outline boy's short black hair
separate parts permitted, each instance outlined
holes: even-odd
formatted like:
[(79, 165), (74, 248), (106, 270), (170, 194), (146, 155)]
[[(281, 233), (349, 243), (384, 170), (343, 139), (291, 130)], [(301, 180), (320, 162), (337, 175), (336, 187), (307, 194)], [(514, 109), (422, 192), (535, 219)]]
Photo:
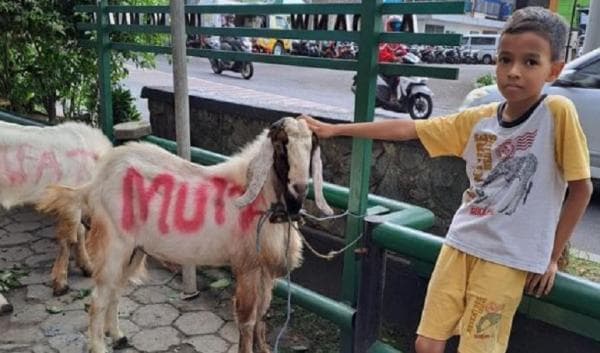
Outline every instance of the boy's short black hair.
[(526, 32), (533, 32), (549, 41), (551, 52), (551, 61), (561, 60), (564, 52), (568, 30), (568, 25), (560, 16), (547, 9), (540, 7), (525, 7), (514, 12), (507, 21), (502, 31), (502, 34), (518, 34)]

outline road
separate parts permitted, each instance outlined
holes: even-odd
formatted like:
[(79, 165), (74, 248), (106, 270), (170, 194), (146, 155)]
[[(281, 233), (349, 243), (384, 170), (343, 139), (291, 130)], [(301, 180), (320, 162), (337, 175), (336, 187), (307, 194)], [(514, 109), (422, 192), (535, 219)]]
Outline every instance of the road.
[[(354, 96), (350, 90), (353, 73), (344, 71), (286, 66), (255, 63), (254, 76), (249, 80), (242, 79), (240, 74), (225, 71), (223, 75), (214, 75), (206, 58), (189, 58), (188, 65), (188, 77), (263, 91), (269, 93), (283, 95), (352, 110), (354, 103)], [(456, 111), (464, 96), (473, 88), (473, 84), (477, 77), (493, 71), (493, 67), (488, 65), (466, 65), (461, 69), (459, 81), (435, 79), (430, 79), (429, 86), (434, 93), (434, 116), (448, 114)], [(165, 57), (158, 57), (156, 71), (140, 70), (132, 66), (128, 67), (133, 76), (126, 80), (126, 84), (137, 97), (144, 82), (151, 80), (152, 84), (159, 85), (172, 85), (172, 68), (168, 61)], [(394, 117), (407, 115), (392, 113), (378, 109), (378, 115)], [(145, 102), (141, 101), (138, 106), (143, 113), (147, 115), (147, 110)], [(145, 76), (141, 80), (135, 76)]]
[[(199, 58), (189, 58), (187, 70), (190, 86), (214, 83), (230, 85), (275, 94), (287, 96), (345, 109), (352, 109), (354, 102), (354, 96), (350, 90), (353, 72), (255, 63), (254, 78), (245, 81), (238, 73), (228, 72), (218, 76), (213, 73), (207, 59)], [(493, 66), (485, 65), (460, 65), (459, 80), (451, 80), (429, 79), (429, 86), (434, 93), (434, 107), (433, 116), (445, 115), (455, 112), (468, 92), (472, 89), (477, 78), (487, 73), (493, 73)], [(573, 248), (594, 254), (600, 259), (600, 192), (597, 192), (592, 199), (583, 219), (577, 228), (572, 240)], [(137, 98), (143, 85), (172, 85), (172, 68), (166, 57), (158, 57), (156, 70), (143, 70), (130, 66), (130, 77), (123, 82)], [(145, 100), (137, 99), (137, 107), (147, 119), (148, 112)], [(378, 109), (378, 115), (390, 117), (405, 117), (406, 114), (391, 113)]]

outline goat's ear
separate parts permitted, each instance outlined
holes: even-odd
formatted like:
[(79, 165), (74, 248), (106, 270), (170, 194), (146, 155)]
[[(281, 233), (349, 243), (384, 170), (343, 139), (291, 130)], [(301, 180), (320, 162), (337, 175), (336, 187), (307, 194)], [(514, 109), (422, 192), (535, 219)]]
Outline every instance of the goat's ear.
[(253, 160), (251, 160), (248, 167), (247, 176), (248, 180), (245, 193), (234, 201), (235, 205), (240, 208), (244, 207), (253, 202), (260, 192), (272, 168), (273, 162), (273, 147), (270, 139), (266, 137), (258, 153)]
[(328, 215), (332, 215), (333, 211), (327, 203), (324, 197), (322, 188), (323, 188), (322, 164), (320, 148), (317, 137), (313, 133), (313, 138), (311, 165), (312, 170), (313, 186), (314, 190), (315, 202), (317, 206), (324, 214)]

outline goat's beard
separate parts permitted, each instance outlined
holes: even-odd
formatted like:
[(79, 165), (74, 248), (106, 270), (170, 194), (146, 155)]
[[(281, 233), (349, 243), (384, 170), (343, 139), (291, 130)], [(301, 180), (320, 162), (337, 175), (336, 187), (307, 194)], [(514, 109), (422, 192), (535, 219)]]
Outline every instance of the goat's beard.
[(283, 195), (284, 200), (286, 207), (287, 212), (289, 216), (294, 216), (298, 215), (302, 207), (305, 197), (303, 196), (299, 196), (298, 198), (294, 196), (288, 191), (286, 190)]
[(304, 201), (306, 197), (305, 195), (300, 195), (296, 196), (291, 193), (287, 187), (287, 183), (282, 182), (281, 178), (277, 178), (278, 182), (275, 188), (275, 194), (276, 192), (278, 202), (280, 202), (285, 209), (286, 214), (292, 217), (298, 215), (302, 207)]

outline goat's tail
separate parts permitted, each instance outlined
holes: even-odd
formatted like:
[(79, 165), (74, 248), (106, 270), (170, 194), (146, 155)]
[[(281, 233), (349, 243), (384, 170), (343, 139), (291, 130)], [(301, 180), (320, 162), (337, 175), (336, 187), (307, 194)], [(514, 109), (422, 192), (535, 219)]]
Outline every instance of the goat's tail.
[(83, 195), (80, 191), (82, 189), (56, 185), (52, 185), (47, 187), (41, 199), (36, 204), (36, 209), (41, 212), (53, 215), (64, 220), (71, 220), (79, 224), (81, 219), (82, 211), (84, 207), (83, 202)]
[[(57, 233), (75, 237), (82, 218), (82, 213), (84, 209), (83, 200), (83, 196), (79, 189), (63, 186), (53, 185), (47, 187), (42, 197), (36, 204), (36, 209), (41, 212), (53, 215), (60, 221), (57, 224)], [(70, 239), (71, 243), (75, 243), (78, 239)]]

